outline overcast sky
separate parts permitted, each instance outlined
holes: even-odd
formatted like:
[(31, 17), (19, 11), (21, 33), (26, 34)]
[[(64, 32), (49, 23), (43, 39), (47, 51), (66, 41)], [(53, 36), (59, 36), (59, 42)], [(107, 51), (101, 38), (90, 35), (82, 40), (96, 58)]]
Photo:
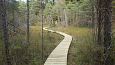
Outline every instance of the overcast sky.
[[(22, 1), (26, 2), (27, 0), (20, 0)], [(50, 0), (48, 1), (52, 1), (54, 0)], [(17, 1), (21, 1), (19, 0), (17, 0)]]
[[(26, 2), (26, 0), (21, 0), (22, 1)], [(21, 1), (19, 0), (17, 0), (17, 1)]]

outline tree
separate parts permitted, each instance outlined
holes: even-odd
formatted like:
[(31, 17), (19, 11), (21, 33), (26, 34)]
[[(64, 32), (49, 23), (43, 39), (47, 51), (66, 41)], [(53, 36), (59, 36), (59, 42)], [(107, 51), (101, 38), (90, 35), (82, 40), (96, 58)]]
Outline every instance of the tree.
[(97, 0), (97, 15), (98, 19), (97, 17), (98, 25), (98, 44), (101, 45), (99, 44), (104, 45), (104, 54), (103, 65), (112, 65), (112, 63), (110, 57), (111, 43), (112, 39), (111, 41), (112, 38), (111, 37), (112, 30), (111, 32), (111, 28), (112, 24), (111, 26), (112, 20), (111, 19), (112, 13), (111, 9), (112, 5), (111, 7), (112, 0)]
[(1, 6), (0, 9), (1, 7), (0, 12), (2, 21), (3, 35), (4, 42), (5, 50), (5, 57), (6, 65), (12, 65), (11, 62), (10, 51), (9, 47), (10, 49), (9, 45), (10, 47), (9, 43), (9, 40), (8, 35), (9, 37), (8, 32), (8, 25), (7, 16), (6, 12), (7, 14), (6, 6), (7, 8), (6, 3), (7, 2), (9, 1), (1, 0), (0, 5)]
[(29, 34), (30, 36), (29, 32), (30, 34), (29, 23), (30, 23), (29, 20), (30, 13), (29, 4), (29, 0), (27, 0), (27, 43), (29, 44), (30, 37)]
[(103, 10), (104, 14), (103, 12), (104, 19), (103, 17), (104, 25), (104, 58), (105, 56), (104, 61), (104, 65), (113, 65), (110, 58), (110, 53), (112, 42), (112, 27), (111, 29), (112, 23), (112, 17), (111, 19), (112, 15), (112, 8), (111, 10), (112, 5), (111, 7), (112, 0), (105, 0), (107, 1), (103, 0), (104, 1), (103, 3), (103, 7), (104, 9)]

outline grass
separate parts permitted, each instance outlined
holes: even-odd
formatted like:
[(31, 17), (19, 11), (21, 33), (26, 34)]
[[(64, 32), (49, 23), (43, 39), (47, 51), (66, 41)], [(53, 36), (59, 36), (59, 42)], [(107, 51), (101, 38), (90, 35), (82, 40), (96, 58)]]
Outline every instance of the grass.
[[(103, 48), (97, 45), (93, 40), (93, 35), (91, 31), (92, 30), (91, 28), (83, 27), (76, 27), (70, 26), (68, 27), (61, 27), (51, 28), (54, 30), (58, 30), (64, 32), (73, 36), (73, 40), (71, 45), (70, 48), (68, 56), (68, 65), (94, 65), (95, 63), (96, 58), (95, 55), (98, 50), (100, 52), (100, 56), (102, 56), (103, 50)], [(41, 45), (42, 47), (41, 39), (42, 41), (41, 34), (41, 28), (38, 26), (31, 26), (30, 31), (30, 43), (27, 49), (26, 45), (28, 44), (19, 44), (20, 43), (17, 41), (24, 39), (22, 38), (26, 38), (22, 36), (22, 37), (18, 39), (13, 48), (12, 49), (11, 53), (12, 55), (13, 60), (12, 60), (14, 64), (17, 63), (17, 65), (43, 65), (42, 60), (41, 62), (42, 56), (42, 52)], [(45, 61), (54, 48), (56, 47), (63, 38), (62, 36), (55, 33), (47, 32), (49, 31), (44, 31), (44, 41), (42, 42), (44, 42), (43, 46), (44, 44), (43, 58), (44, 56), (43, 62), (45, 62)], [(2, 55), (3, 48), (3, 44), (1, 44), (2, 43), (4, 42), (0, 41), (0, 57), (0, 58), (4, 57), (2, 56), (3, 54)], [(115, 44), (113, 44), (112, 55), (111, 55), (113, 60), (115, 60), (115, 53), (114, 55), (115, 48)], [(2, 59), (1, 58), (0, 61), (0, 65), (3, 65)], [(115, 34), (113, 38), (113, 43), (115, 43)], [(102, 57), (99, 60), (98, 58), (99, 62), (103, 62)], [(1, 38), (0, 40), (2, 40), (1, 36), (0, 38)], [(115, 31), (115, 29), (112, 30)], [(16, 43), (18, 43), (17, 45)]]
[[(53, 28), (51, 29), (62, 31), (73, 36), (73, 40), (69, 50), (68, 59), (68, 65), (93, 65), (97, 63), (98, 63), (102, 64), (103, 60), (103, 47), (96, 44), (94, 39), (93, 38), (93, 33), (91, 31), (92, 29), (91, 28), (83, 27), (76, 27), (70, 26), (68, 27), (59, 27)], [(111, 58), (113, 62), (114, 65), (115, 63), (115, 34), (113, 34), (112, 42), (113, 42), (111, 57)], [(114, 32), (115, 32), (115, 28), (113, 23), (112, 30)], [(97, 59), (97, 58), (96, 54), (99, 53), (100, 59)]]
[[(61, 27), (53, 28), (51, 29), (58, 30), (64, 32), (73, 36), (73, 40), (69, 50), (68, 59), (68, 65), (93, 65), (95, 62), (95, 57), (94, 56), (97, 50), (99, 50), (101, 53), (103, 51), (99, 49), (103, 49), (102, 48), (96, 45), (93, 39), (93, 33), (91, 31), (92, 29), (91, 28), (83, 27), (76, 27), (70, 26), (68, 27)], [(100, 59), (100, 62), (104, 61)], [(102, 53), (99, 54), (101, 55)]]
[[(16, 65), (14, 64), (19, 65), (43, 65), (42, 61), (43, 62), (46, 62), (45, 61), (49, 55), (53, 50), (60, 42), (61, 40), (62, 42), (63, 36), (59, 35), (60, 34), (53, 33), (46, 31), (44, 31), (43, 35), (44, 33), (43, 46), (44, 44), (43, 52), (44, 56), (43, 54), (43, 61), (42, 60), (42, 43), (41, 39), (42, 41), (41, 32), (42, 34), (40, 26), (31, 26), (30, 29), (30, 42), (29, 44), (24, 41), (25, 37), (26, 39), (25, 34), (23, 36), (22, 33), (20, 37), (20, 35), (16, 35), (15, 38), (13, 36), (10, 40), (10, 42), (12, 42), (11, 46), (10, 47), (11, 56), (12, 60), (10, 61), (12, 61), (12, 65)], [(3, 50), (1, 51), (1, 47), (3, 49), (2, 47), (3, 47), (2, 43), (0, 41), (0, 58), (4, 56), (1, 56), (4, 54), (1, 54)], [(5, 65), (1, 62), (4, 60), (0, 59), (0, 65)]]
[[(41, 34), (42, 36), (41, 28), (38, 26), (34, 26), (32, 27), (31, 28), (31, 40), (30, 40), (32, 44), (30, 46), (31, 51), (33, 52), (33, 56), (35, 56), (32, 58), (35, 58), (31, 61), (34, 61), (34, 64), (31, 65), (38, 65), (42, 62), (40, 62), (42, 58), (42, 54), (41, 56), (42, 50), (42, 39)], [(43, 51), (43, 55), (44, 59), (43, 62), (45, 62), (45, 61), (49, 55), (53, 50), (60, 42), (63, 38), (64, 37), (58, 34), (46, 31), (44, 31), (43, 36), (44, 34), (43, 40), (43, 44), (44, 46)]]

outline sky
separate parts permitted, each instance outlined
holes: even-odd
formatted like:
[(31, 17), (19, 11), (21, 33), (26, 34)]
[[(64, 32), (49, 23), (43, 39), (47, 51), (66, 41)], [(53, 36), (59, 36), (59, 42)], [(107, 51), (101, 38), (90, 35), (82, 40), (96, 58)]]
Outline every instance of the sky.
[[(27, 0), (20, 0), (22, 1), (26, 2)], [(19, 0), (17, 0), (17, 1), (21, 1)]]
[[(22, 1), (26, 2), (27, 0), (20, 0)], [(48, 1), (52, 1), (54, 0), (50, 0)], [(17, 0), (17, 1), (21, 1), (19, 0)]]

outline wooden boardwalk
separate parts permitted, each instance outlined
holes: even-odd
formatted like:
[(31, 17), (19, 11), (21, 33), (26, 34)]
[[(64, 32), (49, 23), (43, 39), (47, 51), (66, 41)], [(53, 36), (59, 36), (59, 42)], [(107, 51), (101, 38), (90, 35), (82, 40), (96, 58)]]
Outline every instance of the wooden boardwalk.
[(67, 65), (67, 60), (68, 50), (70, 46), (72, 40), (72, 36), (69, 35), (62, 32), (57, 31), (49, 30), (45, 28), (43, 29), (51, 32), (54, 32), (64, 36), (64, 38), (60, 43), (52, 52), (49, 56), (44, 64), (45, 65)]

